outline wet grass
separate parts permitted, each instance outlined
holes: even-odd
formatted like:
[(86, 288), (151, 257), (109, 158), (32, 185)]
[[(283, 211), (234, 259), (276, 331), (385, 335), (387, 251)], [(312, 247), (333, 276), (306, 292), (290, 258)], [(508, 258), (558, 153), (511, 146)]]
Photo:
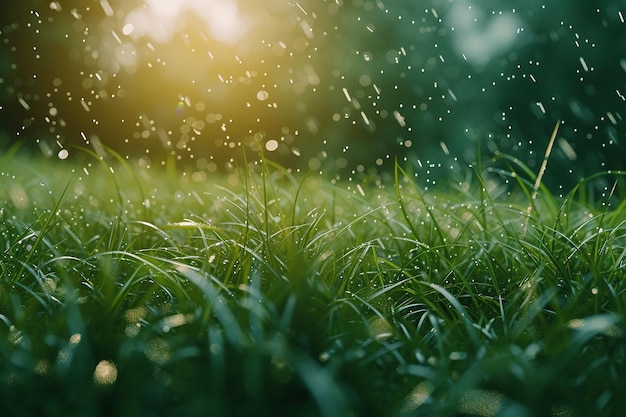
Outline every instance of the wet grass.
[(11, 155), (0, 162), (0, 414), (32, 416), (180, 415), (265, 416), (614, 416), (626, 407), (626, 322), (626, 216), (618, 185), (624, 173), (601, 173), (596, 176), (610, 184), (604, 194), (589, 198), (586, 181), (563, 195), (551, 194), (521, 162), (505, 156), (471, 169), (460, 178), (426, 186), (399, 164), (392, 176), (371, 181), (332, 181), (315, 174), (294, 174), (269, 162), (223, 175), (177, 175), (112, 159), (80, 167)]

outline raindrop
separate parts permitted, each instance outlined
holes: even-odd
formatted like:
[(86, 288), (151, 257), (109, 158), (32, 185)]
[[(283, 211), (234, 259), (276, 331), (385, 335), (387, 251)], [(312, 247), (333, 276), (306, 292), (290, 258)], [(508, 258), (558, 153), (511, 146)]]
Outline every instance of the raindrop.
[(19, 102), (25, 110), (30, 110), (30, 105), (22, 97), (18, 97), (18, 100)]
[(100, 4), (104, 12), (107, 17), (110, 17), (114, 15), (114, 11), (113, 9), (107, 0), (100, 0)]

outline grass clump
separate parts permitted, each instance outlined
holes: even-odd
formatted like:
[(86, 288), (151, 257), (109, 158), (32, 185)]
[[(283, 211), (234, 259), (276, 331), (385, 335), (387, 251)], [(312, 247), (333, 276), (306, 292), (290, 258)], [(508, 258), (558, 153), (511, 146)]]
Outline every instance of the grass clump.
[[(71, 169), (44, 161), (16, 157), (2, 165), (0, 195), (0, 405), (3, 415), (90, 416), (182, 415), (415, 416), (563, 416), (615, 416), (626, 405), (621, 395), (626, 388), (625, 307), (626, 226), (622, 206), (613, 191), (597, 202), (580, 197), (585, 181), (565, 196), (555, 197), (518, 161), (505, 157), (470, 176), (441, 190), (423, 187), (398, 165), (394, 181), (377, 187), (351, 182), (330, 182), (318, 175), (298, 175), (267, 162), (198, 182), (193, 175), (178, 176), (118, 161)], [(603, 173), (605, 179), (620, 179), (623, 173)]]

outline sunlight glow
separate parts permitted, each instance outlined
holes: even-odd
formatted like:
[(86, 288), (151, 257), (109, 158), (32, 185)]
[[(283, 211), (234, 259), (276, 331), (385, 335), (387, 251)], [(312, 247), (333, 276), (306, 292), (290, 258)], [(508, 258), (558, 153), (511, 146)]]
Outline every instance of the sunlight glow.
[(136, 37), (148, 36), (157, 42), (164, 43), (169, 41), (176, 32), (181, 30), (190, 22), (190, 16), (195, 17), (205, 24), (209, 34), (214, 39), (221, 42), (230, 43), (237, 41), (243, 33), (243, 24), (236, 3), (228, 0), (146, 0), (145, 5), (132, 10), (127, 16), (124, 27), (124, 34)]
[(455, 47), (471, 64), (482, 66), (487, 65), (494, 56), (508, 51), (514, 46), (523, 27), (523, 22), (513, 11), (494, 15), (490, 15), (480, 8), (478, 3), (471, 0), (463, 0), (455, 3), (448, 12), (448, 21), (451, 25)]

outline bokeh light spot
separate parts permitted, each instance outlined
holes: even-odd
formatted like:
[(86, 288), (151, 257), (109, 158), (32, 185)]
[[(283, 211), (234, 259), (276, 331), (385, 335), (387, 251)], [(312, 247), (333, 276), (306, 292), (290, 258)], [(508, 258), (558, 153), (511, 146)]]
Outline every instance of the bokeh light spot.
[(258, 100), (263, 101), (267, 100), (269, 96), (269, 94), (268, 92), (264, 90), (259, 90), (261, 91), (258, 91), (256, 96)]
[(117, 379), (118, 372), (116, 366), (113, 362), (106, 360), (101, 360), (96, 367), (93, 375), (95, 383), (101, 385), (110, 385), (114, 383)]
[(268, 151), (273, 151), (277, 150), (279, 145), (278, 141), (272, 139), (268, 141), (267, 142), (265, 146)]

